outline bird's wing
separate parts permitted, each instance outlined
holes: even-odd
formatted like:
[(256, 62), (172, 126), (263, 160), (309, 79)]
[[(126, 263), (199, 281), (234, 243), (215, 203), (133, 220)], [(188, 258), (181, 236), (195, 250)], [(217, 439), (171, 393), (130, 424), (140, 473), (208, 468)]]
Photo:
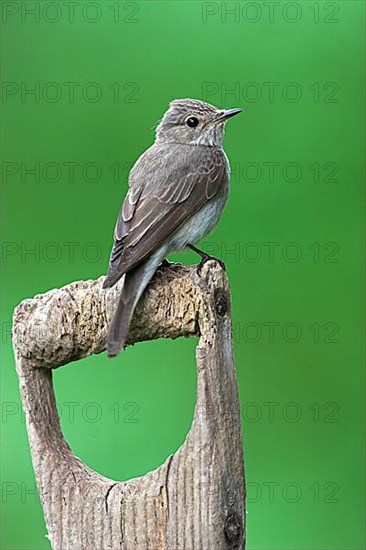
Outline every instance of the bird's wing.
[(124, 274), (143, 261), (167, 239), (190, 217), (209, 200), (214, 197), (227, 181), (228, 174), (226, 157), (222, 150), (214, 148), (170, 145), (170, 146), (153, 146), (140, 158), (131, 172), (129, 189), (116, 224), (114, 245), (112, 251), (109, 272), (104, 286), (111, 286)]

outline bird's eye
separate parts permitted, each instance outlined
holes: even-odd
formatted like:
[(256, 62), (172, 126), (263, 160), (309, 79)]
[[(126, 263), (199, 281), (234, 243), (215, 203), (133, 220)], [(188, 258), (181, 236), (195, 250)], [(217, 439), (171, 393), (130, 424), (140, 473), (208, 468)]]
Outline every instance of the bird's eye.
[(187, 125), (192, 128), (196, 127), (199, 123), (199, 120), (195, 117), (189, 117), (186, 122)]

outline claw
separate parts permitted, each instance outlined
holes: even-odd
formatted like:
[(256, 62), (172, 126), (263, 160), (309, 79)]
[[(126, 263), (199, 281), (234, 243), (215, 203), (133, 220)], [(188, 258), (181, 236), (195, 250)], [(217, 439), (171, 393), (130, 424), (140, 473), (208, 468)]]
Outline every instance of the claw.
[(226, 269), (225, 264), (222, 260), (205, 253), (201, 255), (201, 260), (197, 266), (197, 273), (200, 277), (201, 276), (201, 272), (203, 267), (206, 262), (211, 260), (217, 262), (226, 273)]
[(160, 267), (170, 267), (172, 265), (171, 262), (170, 263), (167, 259), (163, 259), (160, 265)]

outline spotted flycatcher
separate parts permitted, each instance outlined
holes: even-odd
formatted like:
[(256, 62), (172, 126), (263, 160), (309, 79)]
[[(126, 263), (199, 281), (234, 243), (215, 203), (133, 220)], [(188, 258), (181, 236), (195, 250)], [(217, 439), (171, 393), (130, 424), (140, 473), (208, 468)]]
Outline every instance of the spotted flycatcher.
[(124, 283), (116, 310), (108, 333), (107, 344), (108, 356), (115, 356), (125, 346), (130, 322), (137, 303), (160, 263), (170, 253), (189, 247), (205, 257), (207, 256), (193, 246), (216, 227), (228, 195), (230, 167), (222, 145), (226, 120), (242, 111), (241, 109), (219, 109), (203, 101), (188, 99), (173, 100), (157, 127), (155, 143), (136, 161), (129, 175), (129, 189), (116, 224), (108, 274), (102, 287), (110, 288), (124, 275)]

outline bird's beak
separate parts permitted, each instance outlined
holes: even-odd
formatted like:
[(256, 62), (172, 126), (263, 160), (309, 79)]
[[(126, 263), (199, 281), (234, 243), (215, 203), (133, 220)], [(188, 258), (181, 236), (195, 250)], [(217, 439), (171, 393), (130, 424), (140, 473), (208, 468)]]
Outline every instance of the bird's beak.
[(226, 121), (227, 119), (232, 117), (242, 112), (244, 110), (240, 108), (235, 108), (233, 109), (226, 109), (220, 112), (219, 116), (216, 120), (216, 122), (221, 121)]

